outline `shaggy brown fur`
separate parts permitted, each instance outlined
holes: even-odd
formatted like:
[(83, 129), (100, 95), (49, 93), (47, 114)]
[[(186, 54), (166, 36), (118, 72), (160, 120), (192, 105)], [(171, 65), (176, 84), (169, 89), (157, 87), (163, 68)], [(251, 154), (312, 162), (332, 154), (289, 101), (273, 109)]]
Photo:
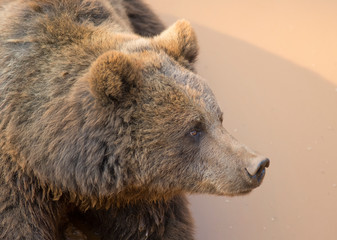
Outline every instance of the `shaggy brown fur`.
[(222, 195), (235, 195), (247, 193), (260, 184), (264, 175), (263, 169), (255, 175), (250, 175), (253, 162), (260, 162), (262, 158), (232, 138), (221, 126), (222, 114), (211, 91), (202, 79), (192, 71), (198, 50), (195, 34), (188, 22), (179, 21), (161, 34), (163, 26), (158, 19), (141, 0), (19, 0), (9, 1), (1, 0), (0, 5), (0, 239), (69, 239), (69, 226), (86, 224), (98, 239), (193, 239), (191, 220), (184, 193), (206, 193)]

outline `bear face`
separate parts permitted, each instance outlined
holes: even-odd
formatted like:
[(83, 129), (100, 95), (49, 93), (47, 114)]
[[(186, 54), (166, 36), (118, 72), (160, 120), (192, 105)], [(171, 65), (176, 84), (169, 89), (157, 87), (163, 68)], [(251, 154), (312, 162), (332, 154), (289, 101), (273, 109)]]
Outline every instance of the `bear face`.
[[(125, 156), (119, 159), (130, 159), (126, 167), (121, 169), (128, 169), (129, 174), (121, 173), (122, 176), (128, 175), (127, 183), (123, 191), (140, 193), (142, 199), (147, 198), (154, 199), (174, 195), (181, 192), (200, 193), (208, 193), (222, 195), (235, 195), (247, 193), (261, 184), (264, 173), (258, 176), (258, 180), (252, 177), (248, 170), (253, 165), (266, 159), (235, 140), (222, 126), (222, 113), (212, 92), (203, 79), (192, 71), (192, 65), (197, 55), (197, 44), (194, 32), (188, 22), (181, 20), (160, 35), (152, 39), (135, 39), (125, 44), (120, 52), (114, 51), (108, 52), (99, 57), (92, 66), (88, 79), (91, 91), (98, 105), (124, 109), (120, 112), (130, 112), (126, 120), (128, 127), (128, 140), (122, 151), (135, 154), (131, 159)], [(111, 110), (113, 115), (117, 110)]]

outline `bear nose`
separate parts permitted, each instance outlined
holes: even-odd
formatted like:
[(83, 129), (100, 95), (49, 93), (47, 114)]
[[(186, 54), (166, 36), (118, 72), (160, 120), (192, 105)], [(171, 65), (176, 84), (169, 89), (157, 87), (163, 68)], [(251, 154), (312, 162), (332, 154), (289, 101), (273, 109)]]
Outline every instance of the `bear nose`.
[(250, 166), (246, 168), (247, 172), (251, 178), (257, 179), (260, 183), (260, 181), (263, 177), (265, 173), (265, 168), (268, 168), (270, 164), (270, 160), (267, 158), (266, 158), (262, 160), (263, 161), (257, 159), (251, 163), (251, 165)]

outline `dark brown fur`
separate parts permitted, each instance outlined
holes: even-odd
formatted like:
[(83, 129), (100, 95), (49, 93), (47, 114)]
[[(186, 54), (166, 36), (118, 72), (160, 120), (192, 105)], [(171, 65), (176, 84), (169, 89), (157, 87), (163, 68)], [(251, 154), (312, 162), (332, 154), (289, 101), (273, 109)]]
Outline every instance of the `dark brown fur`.
[[(192, 71), (198, 50), (195, 34), (187, 21), (179, 21), (161, 34), (163, 26), (158, 19), (141, 0), (39, 0), (25, 1), (0, 1), (0, 239), (63, 239), (69, 236), (69, 226), (86, 223), (100, 239), (193, 239), (191, 218), (186, 204), (185, 193), (207, 193), (223, 195), (246, 194), (261, 183), (248, 177), (245, 169), (251, 158), (258, 158), (256, 154), (235, 141), (221, 126), (222, 114), (212, 93), (203, 80)], [(140, 36), (156, 36), (147, 39)], [(200, 135), (190, 135), (194, 131)]]
[(129, 19), (130, 19), (134, 32), (142, 36), (153, 36), (157, 35), (162, 32), (165, 28), (161, 21), (160, 20), (152, 11), (146, 4), (144, 4), (142, 0), (137, 1), (131, 0), (124, 0), (123, 3), (124, 6)]

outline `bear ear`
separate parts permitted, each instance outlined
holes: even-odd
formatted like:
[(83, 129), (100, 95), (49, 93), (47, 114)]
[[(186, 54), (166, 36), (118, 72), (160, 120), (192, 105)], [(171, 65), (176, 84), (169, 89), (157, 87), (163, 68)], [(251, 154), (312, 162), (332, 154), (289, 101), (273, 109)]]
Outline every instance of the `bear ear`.
[(130, 56), (126, 54), (120, 52), (114, 51), (110, 51), (105, 53), (97, 58), (90, 68), (89, 79), (90, 88), (93, 94), (101, 103), (106, 104), (113, 101), (119, 101), (123, 99), (132, 89), (134, 89), (140, 79), (140, 69), (138, 61)]
[(154, 38), (153, 41), (154, 45), (159, 48), (162, 49), (169, 55), (182, 64), (186, 66), (186, 60), (190, 64), (195, 62), (198, 54), (198, 45), (196, 35), (189, 22), (185, 20), (179, 20), (171, 26), (166, 30), (159, 35)]

